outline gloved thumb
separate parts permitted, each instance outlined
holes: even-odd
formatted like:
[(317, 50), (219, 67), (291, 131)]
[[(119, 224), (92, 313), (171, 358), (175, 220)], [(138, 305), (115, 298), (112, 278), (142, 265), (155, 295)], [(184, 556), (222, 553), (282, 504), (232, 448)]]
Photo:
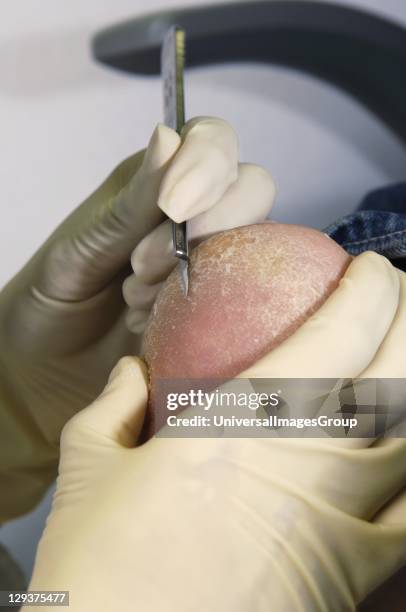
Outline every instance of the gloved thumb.
[(148, 379), (147, 368), (144, 362), (136, 357), (122, 357), (110, 374), (107, 384), (100, 396), (89, 406), (77, 414), (66, 424), (62, 433), (61, 447), (81, 444), (98, 444), (130, 448), (135, 446), (142, 429), (148, 398)]

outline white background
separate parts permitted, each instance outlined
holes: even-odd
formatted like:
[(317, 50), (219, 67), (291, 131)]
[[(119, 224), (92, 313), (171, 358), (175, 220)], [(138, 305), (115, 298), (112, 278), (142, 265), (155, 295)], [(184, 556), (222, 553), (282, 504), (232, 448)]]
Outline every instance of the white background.
[[(168, 0), (2, 0), (0, 7), (0, 183), (1, 187), (0, 260), (0, 286), (13, 275), (68, 212), (93, 190), (122, 158), (144, 147), (156, 122), (161, 120), (161, 84), (157, 78), (130, 76), (95, 64), (89, 54), (89, 38), (98, 29), (123, 19), (155, 10), (179, 6), (177, 1)], [(218, 115), (230, 121), (240, 133), (242, 159), (262, 164), (274, 175), (278, 190), (273, 218), (321, 227), (353, 209), (368, 190), (405, 177), (406, 155), (402, 145), (376, 119), (344, 94), (312, 78), (280, 68), (266, 66), (237, 65), (195, 69), (187, 74), (187, 113), (189, 117), (200, 114)], [(49, 496), (36, 512), (1, 529), (0, 540), (6, 543), (29, 575), (36, 545), (49, 505)], [(336, 0), (337, 3), (367, 8), (406, 23), (406, 0)], [(182, 7), (206, 4), (201, 0), (183, 0)]]

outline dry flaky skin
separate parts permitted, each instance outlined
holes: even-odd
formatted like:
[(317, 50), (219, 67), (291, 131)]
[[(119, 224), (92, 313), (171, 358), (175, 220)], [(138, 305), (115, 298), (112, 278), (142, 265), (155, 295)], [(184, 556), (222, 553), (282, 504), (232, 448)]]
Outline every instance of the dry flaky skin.
[[(330, 238), (316, 230), (294, 225), (266, 223), (241, 227), (215, 235), (198, 246), (191, 254), (189, 294), (186, 298), (182, 292), (179, 270), (175, 268), (159, 294), (146, 329), (144, 343), (145, 357), (150, 369), (152, 391), (155, 378), (230, 378), (241, 372), (279, 344), (297, 329), (312, 313), (316, 311), (335, 288), (349, 263), (350, 259), (346, 252)], [(155, 430), (163, 424), (162, 415), (155, 414)], [(157, 408), (152, 405), (152, 409), (156, 414)]]

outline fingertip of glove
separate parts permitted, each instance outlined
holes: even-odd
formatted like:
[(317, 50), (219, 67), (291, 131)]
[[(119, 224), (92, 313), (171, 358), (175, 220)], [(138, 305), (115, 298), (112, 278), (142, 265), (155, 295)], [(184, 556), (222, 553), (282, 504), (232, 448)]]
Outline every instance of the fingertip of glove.
[(371, 274), (377, 275), (381, 275), (387, 279), (391, 284), (394, 291), (399, 293), (400, 287), (400, 279), (396, 269), (386, 257), (373, 251), (365, 251), (353, 259), (349, 266), (345, 276), (349, 276), (353, 273), (365, 273), (369, 270)]
[(388, 259), (384, 256), (374, 251), (367, 250), (355, 257), (354, 262), (361, 262), (365, 265), (367, 264), (375, 267), (380, 266), (391, 269), (392, 265)]
[(239, 163), (239, 175), (240, 181), (244, 181), (247, 190), (251, 190), (256, 195), (256, 199), (260, 198), (265, 200), (265, 201), (270, 211), (276, 196), (277, 190), (274, 179), (268, 171), (263, 167), (259, 165), (250, 163)]
[(162, 123), (158, 123), (155, 128), (153, 132), (150, 140), (150, 144), (154, 144), (156, 146), (168, 143), (175, 145), (180, 143), (180, 137), (177, 132), (173, 129)]
[(176, 131), (164, 125), (159, 123), (155, 128), (150, 139), (145, 155), (143, 165), (144, 172), (150, 172), (159, 169), (170, 160), (170, 159), (176, 152), (180, 145), (181, 140)]
[(145, 383), (148, 388), (148, 372), (146, 364), (141, 358), (134, 356), (123, 356), (118, 362), (113, 369), (109, 377), (108, 382), (110, 384), (119, 378), (123, 378), (123, 377), (132, 379), (137, 383)]
[(176, 223), (183, 223), (186, 219), (186, 212), (179, 209), (179, 204), (174, 206), (171, 198), (166, 198), (160, 197), (158, 201), (158, 206), (170, 219)]

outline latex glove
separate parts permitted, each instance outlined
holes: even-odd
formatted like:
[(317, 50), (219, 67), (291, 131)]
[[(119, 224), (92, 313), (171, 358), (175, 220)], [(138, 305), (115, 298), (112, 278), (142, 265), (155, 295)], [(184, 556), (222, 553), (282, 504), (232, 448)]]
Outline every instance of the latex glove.
[[(221, 119), (199, 118), (188, 123), (181, 138), (172, 130), (161, 125), (155, 129), (146, 152), (141, 152), (122, 163), (96, 192), (67, 218), (0, 295), (0, 523), (32, 509), (55, 476), (61, 430), (65, 422), (99, 393), (109, 372), (119, 357), (127, 353), (137, 354), (141, 338), (129, 332), (125, 324), (125, 303), (122, 296), (122, 286), (132, 251), (137, 244), (152, 244), (165, 216), (160, 208), (179, 219), (193, 218), (203, 211), (205, 222), (223, 230), (226, 217), (241, 218), (244, 223), (256, 222), (266, 216), (272, 204), (274, 190), (272, 181), (265, 171), (254, 166), (239, 166), (237, 137), (231, 127)], [(245, 193), (258, 184), (258, 197), (254, 206), (247, 198), (231, 199), (228, 194), (234, 185)], [(148, 303), (142, 302), (145, 316), (156, 291), (156, 285), (148, 295)], [(144, 259), (144, 274), (150, 265), (153, 274), (157, 263)], [(145, 287), (138, 286), (141, 302), (145, 299)]]
[[(246, 612), (273, 610), (280, 612), (329, 612), (355, 610), (355, 604), (406, 561), (406, 499), (398, 497), (406, 483), (405, 440), (367, 441), (357, 448), (337, 446), (334, 440), (262, 439), (186, 439), (154, 438), (139, 448), (131, 448), (141, 429), (147, 398), (147, 382), (142, 363), (128, 358), (117, 366), (104, 393), (92, 406), (75, 416), (63, 430), (60, 469), (53, 506), (39, 547), (30, 589), (69, 589), (71, 612), (120, 610)], [(379, 255), (363, 254), (352, 262), (340, 285), (317, 312), (291, 338), (250, 370), (249, 375), (269, 376), (276, 370), (290, 376), (287, 357), (296, 360), (296, 349), (303, 353), (302, 367), (308, 376), (324, 376), (330, 359), (336, 376), (357, 375), (379, 367), (405, 376), (405, 360), (398, 369), (397, 352), (406, 323), (406, 278)]]

